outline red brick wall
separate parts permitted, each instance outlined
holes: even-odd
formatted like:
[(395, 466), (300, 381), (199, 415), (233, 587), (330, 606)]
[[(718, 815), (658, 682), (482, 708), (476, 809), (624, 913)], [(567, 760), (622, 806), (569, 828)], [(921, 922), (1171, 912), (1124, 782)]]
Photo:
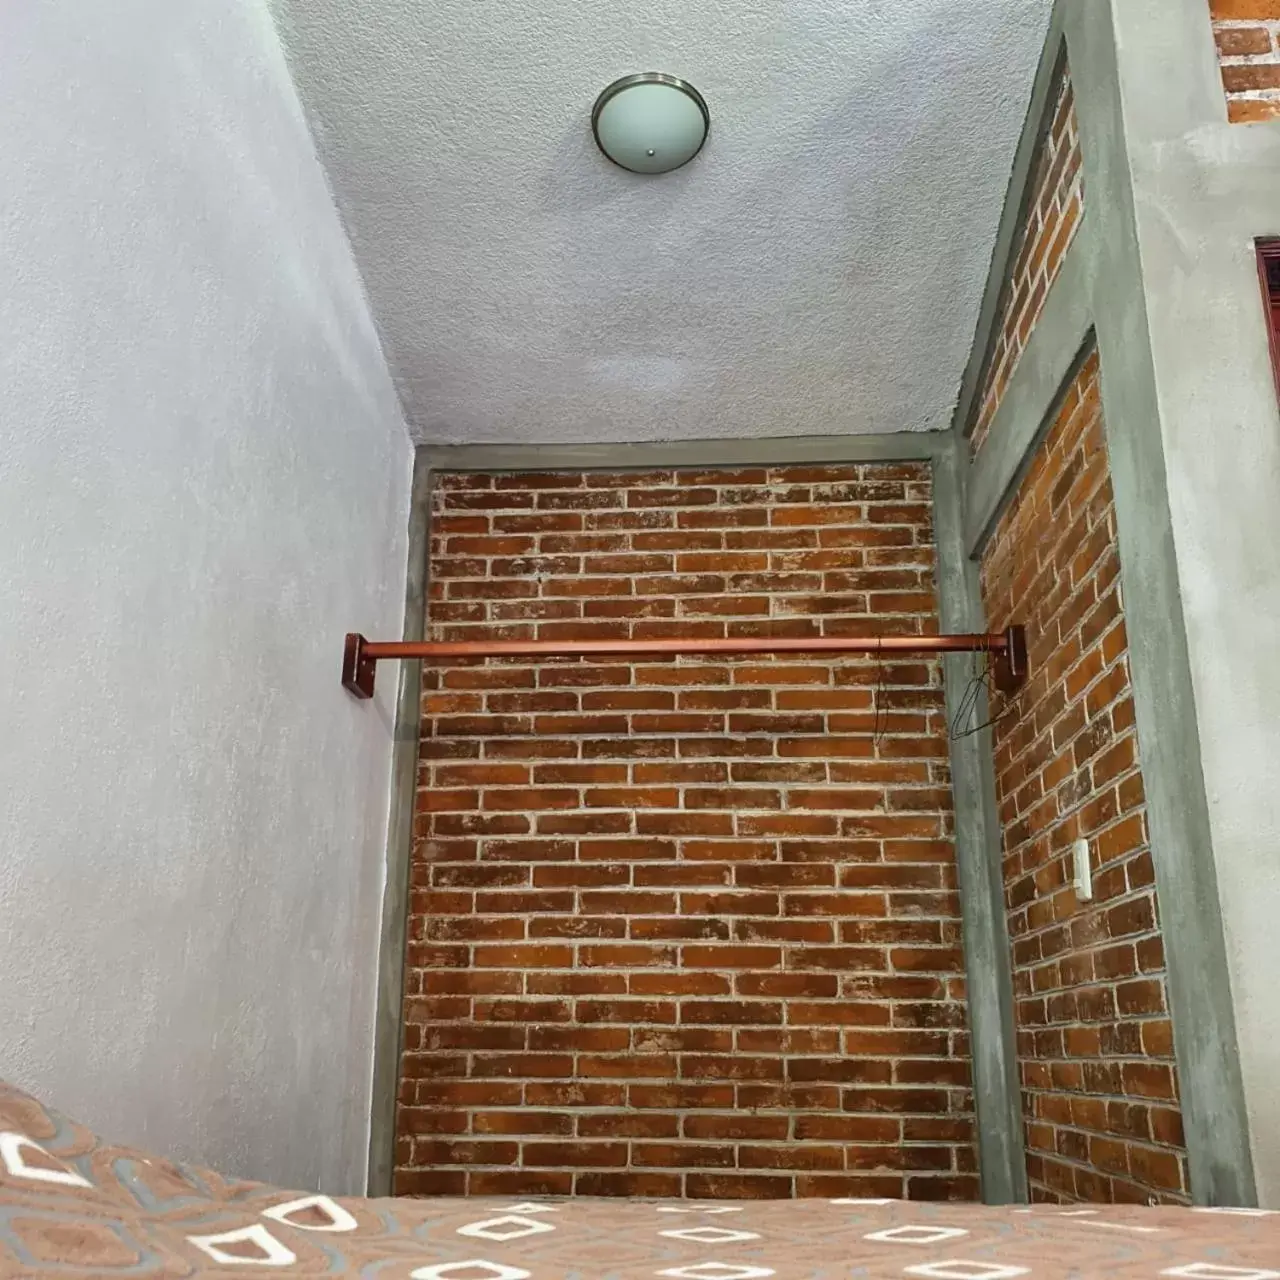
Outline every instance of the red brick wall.
[(1225, 91), (1227, 95), (1229, 117), (1233, 122), (1250, 123), (1280, 117), (1280, 0), (1211, 0), (1209, 5), (1219, 52)]
[[(1017, 619), (1028, 626), (1031, 680), (995, 728), (997, 786), (1004, 837), (1004, 877), (1015, 974), (1016, 1020), (1031, 1182), (1036, 1200), (1130, 1201), (1186, 1199), (1187, 1183), (1159, 920), (1129, 673), (1113, 506), (1095, 355), (1087, 361), (982, 558), (982, 587), (990, 623), (998, 629)], [(1082, 836), (1090, 840), (1096, 899), (1078, 902), (1072, 883), (1071, 843)]]
[[(973, 1199), (977, 1187), (945, 723), (939, 665), (929, 661), (690, 659), (676, 661), (516, 660), (426, 670), (395, 1190), (402, 1193), (556, 1193), (787, 1197), (814, 1193)], [(936, 631), (929, 468), (909, 465), (640, 474), (442, 475), (434, 495), (429, 630), (434, 638), (924, 633)]]
[(1084, 207), (1083, 178), (1073, 90), (1069, 70), (1064, 70), (1053, 99), (1052, 122), (1032, 170), (1030, 208), (1003, 295), (979, 395), (971, 439), (975, 455), (984, 442), (1005, 391), (1083, 217)]

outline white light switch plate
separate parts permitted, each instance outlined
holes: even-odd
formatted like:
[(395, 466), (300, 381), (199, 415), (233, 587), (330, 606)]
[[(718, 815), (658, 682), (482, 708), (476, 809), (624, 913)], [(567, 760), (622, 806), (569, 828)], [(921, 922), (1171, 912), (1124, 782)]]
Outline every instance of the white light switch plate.
[(1076, 840), (1073, 846), (1074, 878), (1074, 885), (1077, 897), (1083, 901), (1092, 900), (1093, 890), (1089, 843), (1087, 839)]

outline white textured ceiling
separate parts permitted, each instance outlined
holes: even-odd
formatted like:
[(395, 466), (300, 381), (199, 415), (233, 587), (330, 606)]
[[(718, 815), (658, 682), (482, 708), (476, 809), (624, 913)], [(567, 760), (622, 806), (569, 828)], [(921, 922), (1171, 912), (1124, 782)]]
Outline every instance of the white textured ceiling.
[[(429, 442), (590, 442), (929, 429), (947, 426), (972, 335), (1010, 167), (1047, 21), (1046, 0), (378, 0), (273, 0), (294, 71), (354, 245), (411, 424)], [(705, 151), (685, 169), (655, 179), (626, 174), (597, 152), (588, 121), (595, 94), (622, 73), (659, 69), (688, 78), (708, 99), (713, 129)]]

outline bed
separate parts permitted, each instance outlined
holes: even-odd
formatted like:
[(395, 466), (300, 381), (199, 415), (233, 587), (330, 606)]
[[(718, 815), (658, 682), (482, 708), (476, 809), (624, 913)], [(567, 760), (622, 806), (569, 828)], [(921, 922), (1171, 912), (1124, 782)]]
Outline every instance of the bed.
[(1280, 1280), (1280, 1214), (1256, 1210), (1049, 1206), (998, 1209), (972, 1205), (864, 1200), (809, 1200), (778, 1202), (430, 1199), (370, 1200), (300, 1193), (235, 1179), (109, 1144), (20, 1091), (0, 1084), (0, 1277), (339, 1275), (421, 1280), (822, 1280), (893, 1277), (927, 1280), (1011, 1280), (1015, 1277), (1184, 1277), (1188, 1280)]

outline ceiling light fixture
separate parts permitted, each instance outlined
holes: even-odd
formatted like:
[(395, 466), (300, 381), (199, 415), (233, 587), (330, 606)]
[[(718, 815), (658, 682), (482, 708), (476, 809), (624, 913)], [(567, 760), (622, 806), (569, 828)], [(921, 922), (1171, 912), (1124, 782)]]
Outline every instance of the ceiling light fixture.
[(692, 85), (674, 76), (653, 72), (626, 76), (612, 83), (599, 95), (592, 112), (592, 129), (601, 151), (618, 166), (643, 175), (665, 173), (681, 167), (696, 156), (706, 141), (711, 121), (705, 100)]

